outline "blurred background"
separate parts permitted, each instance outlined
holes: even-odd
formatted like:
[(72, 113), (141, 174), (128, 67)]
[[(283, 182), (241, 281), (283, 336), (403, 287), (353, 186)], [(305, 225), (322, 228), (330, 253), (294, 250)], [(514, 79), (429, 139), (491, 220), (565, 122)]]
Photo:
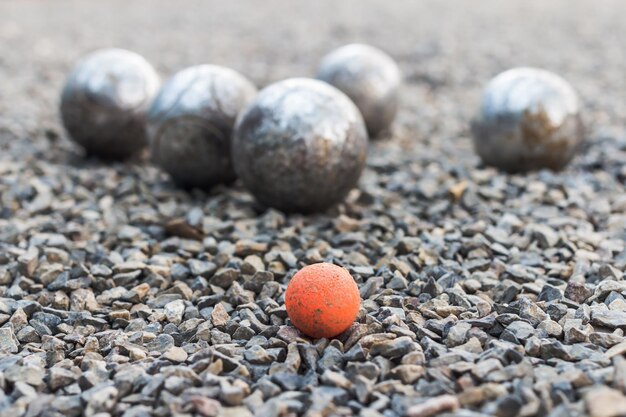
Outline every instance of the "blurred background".
[[(485, 413), (460, 415), (538, 416), (588, 415), (605, 417), (623, 414), (626, 388), (624, 277), (626, 265), (626, 0), (0, 0), (0, 268), (0, 296), (26, 300), (24, 304), (2, 301), (0, 348), (18, 352), (11, 328), (20, 324), (20, 355), (28, 355), (30, 362), (2, 358), (3, 389), (0, 393), (0, 415), (69, 415), (98, 404), (106, 408), (120, 394), (114, 415), (137, 403), (133, 416), (146, 414), (144, 405), (158, 408), (158, 416), (187, 409), (200, 379), (217, 396), (212, 372), (242, 376), (247, 372), (257, 379), (266, 366), (239, 367), (244, 348), (258, 329), (251, 316), (268, 313), (261, 328), (297, 346), (294, 332), (266, 324), (283, 323), (282, 290), (273, 285), (256, 296), (243, 281), (243, 258), (252, 253), (258, 260), (248, 264), (255, 271), (269, 271), (254, 287), (270, 280), (285, 284), (296, 266), (324, 259), (344, 264), (357, 274), (369, 320), (349, 337), (352, 344), (365, 333), (388, 332), (401, 336), (416, 332), (421, 344), (400, 373), (396, 357), (418, 348), (408, 337), (376, 338), (340, 358), (338, 344), (330, 343), (317, 370), (325, 384), (345, 387), (342, 367), (349, 355), (357, 362), (377, 342), (376, 367), (352, 368), (357, 372), (381, 374), (380, 383), (355, 382), (350, 389), (393, 416), (420, 398), (463, 391), (467, 407)], [(335, 48), (351, 42), (368, 43), (389, 53), (398, 63), (404, 75), (399, 115), (389, 136), (371, 142), (366, 169), (346, 203), (314, 216), (286, 215), (259, 207), (240, 184), (189, 193), (176, 187), (149, 163), (95, 161), (82, 158), (61, 127), (58, 111), (59, 94), (70, 69), (84, 54), (103, 47), (122, 47), (146, 56), (164, 79), (190, 65), (209, 63), (232, 67), (262, 87), (285, 77), (314, 76), (321, 57)], [(563, 171), (510, 175), (480, 166), (470, 140), (469, 122), (477, 112), (482, 88), (502, 70), (521, 66), (541, 67), (561, 75), (580, 93), (590, 145)], [(272, 378), (289, 395), (267, 408), (290, 411), (310, 402), (325, 408), (330, 397), (347, 404), (347, 389), (333, 388), (316, 396), (292, 396), (294, 388), (308, 391), (315, 348), (286, 356), (283, 342), (266, 344), (282, 348), (250, 351), (260, 362), (280, 362)], [(61, 339), (68, 354), (62, 366), (84, 370), (57, 386), (55, 394), (67, 393), (54, 409), (42, 386), (52, 384), (40, 347), (53, 346), (52, 358), (62, 359)], [(209, 337), (217, 348), (209, 366), (204, 353), (170, 359), (156, 359), (172, 345), (199, 339), (198, 350)], [(218, 394), (240, 403), (246, 391), (231, 378)], [(200, 325), (192, 340), (188, 317), (205, 317), (210, 313), (215, 327)], [(146, 372), (120, 372), (122, 363), (143, 357)], [(211, 310), (224, 293), (212, 283), (229, 289), (223, 296), (228, 309)], [(49, 325), (58, 338), (39, 344)], [(307, 376), (293, 382), (294, 361)], [(18, 403), (25, 413), (2, 410), (10, 402)], [(242, 416), (241, 409), (231, 409), (219, 416)], [(139, 382), (131, 390), (125, 380), (136, 375)], [(180, 294), (194, 303), (170, 302)], [(184, 366), (180, 374), (164, 360)], [(177, 305), (163, 315), (164, 303)], [(453, 370), (449, 362), (458, 358), (460, 366)], [(58, 308), (81, 313), (51, 313)], [(54, 378), (65, 381), (67, 370)], [(259, 395), (248, 404), (257, 408)]]
[(579, 92), (586, 106), (585, 119), (591, 127), (592, 136), (604, 136), (621, 127), (626, 117), (624, 65), (626, 61), (624, 44), (626, 3), (618, 0), (589, 1), (581, 0), (528, 1), (468, 0), (361, 0), (297, 2), (287, 0), (191, 1), (142, 0), (88, 1), (5, 0), (0, 3), (0, 145), (3, 150), (15, 146), (15, 138), (31, 141), (30, 146), (12, 150), (13, 155), (46, 152), (48, 159), (63, 158), (64, 151), (57, 155), (57, 149), (72, 148), (59, 125), (57, 113), (58, 96), (67, 73), (79, 57), (94, 49), (115, 46), (129, 49), (144, 55), (157, 69), (164, 78), (189, 65), (207, 63), (229, 66), (248, 76), (260, 86), (290, 76), (313, 76), (320, 58), (333, 48), (351, 42), (364, 42), (382, 48), (397, 60), (403, 71), (406, 83), (402, 93), (402, 107), (396, 126), (397, 145), (425, 153), (433, 141), (451, 152), (464, 152), (471, 147), (466, 124), (475, 112), (481, 89), (488, 80), (502, 70), (517, 66), (537, 66), (556, 72), (572, 83)]

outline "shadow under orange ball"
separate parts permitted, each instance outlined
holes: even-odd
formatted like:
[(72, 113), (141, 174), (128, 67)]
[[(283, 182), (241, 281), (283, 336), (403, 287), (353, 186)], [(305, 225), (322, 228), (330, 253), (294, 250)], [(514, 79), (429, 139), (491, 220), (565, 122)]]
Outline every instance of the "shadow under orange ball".
[(319, 263), (304, 267), (294, 275), (289, 284), (285, 296), (286, 310), (293, 325), (306, 335), (315, 338), (330, 338), (340, 334), (349, 328), (354, 321), (358, 313), (360, 305), (360, 296), (358, 288), (352, 277), (346, 269), (329, 263)]

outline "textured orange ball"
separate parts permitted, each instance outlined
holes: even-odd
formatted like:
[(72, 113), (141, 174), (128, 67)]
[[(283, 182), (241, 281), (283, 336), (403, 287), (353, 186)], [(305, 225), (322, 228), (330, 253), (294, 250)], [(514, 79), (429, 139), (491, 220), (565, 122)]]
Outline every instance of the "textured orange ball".
[(296, 273), (290, 282), (286, 291), (285, 298), (286, 309), (292, 324), (303, 333), (313, 338), (330, 338), (340, 334), (349, 328), (357, 316), (360, 304), (360, 296), (358, 288), (352, 277), (346, 269), (329, 263), (319, 263), (305, 267)]

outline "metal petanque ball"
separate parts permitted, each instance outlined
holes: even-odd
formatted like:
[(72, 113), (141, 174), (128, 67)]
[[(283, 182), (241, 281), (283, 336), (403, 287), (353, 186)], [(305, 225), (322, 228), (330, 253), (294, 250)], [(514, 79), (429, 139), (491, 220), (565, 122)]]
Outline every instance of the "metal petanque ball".
[(62, 121), (70, 137), (84, 148), (88, 154), (106, 158), (119, 159), (128, 157), (146, 146), (145, 119), (147, 110), (159, 87), (159, 77), (151, 65), (141, 55), (122, 49), (105, 49), (91, 53), (80, 60), (72, 70), (63, 89), (60, 108)]
[(401, 73), (395, 61), (384, 52), (371, 46), (360, 44), (351, 44), (336, 49), (323, 58), (316, 77), (334, 86), (351, 98), (363, 115), (369, 134), (373, 137), (390, 126), (396, 115), (398, 107), (398, 93), (401, 82)]
[(247, 79), (232, 69), (211, 65), (199, 65), (180, 71), (166, 82), (151, 106), (148, 116), (148, 133), (152, 158), (159, 165), (181, 186), (207, 188), (218, 183), (227, 183), (236, 179), (231, 160), (231, 136), (237, 116), (256, 94), (256, 87)]
[(357, 183), (365, 164), (368, 143), (367, 134), (361, 114), (348, 97), (332, 86), (317, 80), (301, 78), (293, 78), (270, 85), (261, 91), (255, 99), (239, 117), (233, 139), (232, 153), (235, 170), (245, 185), (262, 204), (286, 211), (311, 212), (325, 209), (342, 200)]
[(516, 68), (504, 72), (492, 79), (483, 92), (480, 114), (472, 123), (475, 150), (485, 164), (494, 166), (508, 172), (519, 172), (546, 168), (558, 170), (566, 166), (584, 142), (584, 127), (581, 119), (579, 99), (575, 91), (564, 79), (548, 71), (532, 68)]

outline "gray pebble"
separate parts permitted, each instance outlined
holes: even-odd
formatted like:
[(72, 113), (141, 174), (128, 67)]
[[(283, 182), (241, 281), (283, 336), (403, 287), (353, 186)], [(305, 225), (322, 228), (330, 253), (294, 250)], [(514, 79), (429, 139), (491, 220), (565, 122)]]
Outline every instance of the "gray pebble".
[(13, 329), (4, 327), (0, 329), (0, 351), (7, 353), (18, 353), (18, 345), (12, 330)]

